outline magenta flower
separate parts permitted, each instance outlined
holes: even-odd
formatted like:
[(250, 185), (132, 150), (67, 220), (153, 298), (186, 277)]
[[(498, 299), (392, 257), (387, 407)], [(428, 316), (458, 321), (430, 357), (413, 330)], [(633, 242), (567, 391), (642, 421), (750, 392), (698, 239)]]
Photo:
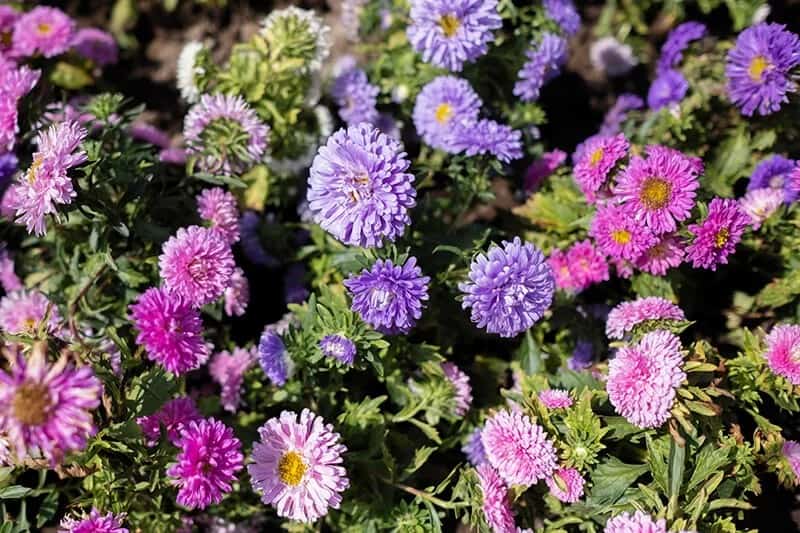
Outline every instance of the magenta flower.
[(680, 321), (685, 320), (684, 312), (676, 305), (662, 298), (656, 297), (647, 297), (620, 303), (609, 312), (606, 325), (606, 334), (611, 339), (621, 339), (633, 330), (636, 325), (648, 321), (658, 321), (669, 320)]
[(40, 454), (54, 465), (58, 464), (65, 453), (84, 450), (87, 439), (96, 432), (91, 413), (100, 403), (102, 385), (88, 366), (75, 368), (63, 357), (51, 366), (47, 361), (44, 350), (35, 348), (27, 360), (21, 355), (17, 356), (8, 372), (0, 370), (0, 423), (19, 460)]
[(230, 285), (235, 266), (233, 255), (230, 246), (225, 240), (221, 233), (215, 230), (196, 226), (181, 229), (163, 245), (162, 254), (159, 258), (160, 274), (167, 289), (197, 307), (210, 303), (219, 298)]
[(543, 479), (550, 477), (557, 466), (556, 451), (553, 442), (549, 440), (542, 427), (531, 422), (530, 418), (519, 410), (509, 411), (504, 410), (496, 413), (486, 421), (481, 437), (489, 463), (494, 467), (505, 482), (511, 485), (532, 485)]
[(595, 240), (599, 248), (603, 253), (616, 259), (624, 259), (630, 261), (635, 261), (647, 250), (654, 246), (659, 240), (648, 229), (629, 216), (625, 208), (619, 205), (608, 204), (599, 208), (592, 222), (589, 233)]
[(125, 528), (122, 524), (126, 517), (125, 513), (116, 515), (110, 512), (102, 515), (96, 508), (93, 507), (89, 515), (78, 518), (68, 517), (64, 517), (60, 523), (58, 533), (129, 533), (129, 529)]
[(225, 410), (235, 413), (240, 401), (240, 392), (244, 379), (244, 374), (255, 363), (255, 356), (251, 350), (236, 347), (233, 352), (223, 351), (215, 355), (209, 365), (209, 373), (212, 379), (221, 386), (221, 404)]
[(569, 264), (566, 253), (558, 249), (554, 249), (551, 253), (547, 260), (553, 272), (555, 284), (556, 288), (567, 291), (574, 291), (578, 290), (578, 286), (576, 280), (574, 280), (570, 271)]
[(615, 357), (609, 362), (608, 377), (606, 388), (610, 401), (618, 413), (631, 423), (641, 428), (659, 428), (670, 416), (670, 411), (676, 395), (676, 391), (686, 376), (682, 369), (683, 361), (680, 339), (675, 335), (667, 331), (660, 330), (645, 334), (638, 344), (625, 346), (618, 350)]
[(739, 204), (742, 211), (750, 217), (750, 222), (754, 230), (759, 229), (763, 222), (776, 212), (783, 202), (784, 193), (781, 190), (772, 188), (762, 188), (748, 191), (746, 195), (739, 199)]
[[(12, 37), (14, 25), (22, 14), (13, 7), (9, 5), (0, 5), (0, 54), (8, 54), (13, 43)], [(4, 69), (0, 65), (0, 73)], [(0, 59), (0, 64), (3, 63), (4, 59)]]
[(194, 400), (189, 397), (180, 397), (168, 401), (155, 413), (137, 418), (136, 421), (145, 437), (147, 446), (155, 446), (161, 437), (162, 426), (167, 438), (172, 445), (177, 445), (180, 435), (184, 428), (189, 422), (202, 419), (202, 417), (196, 406)]
[(303, 409), (299, 416), (295, 412), (283, 411), (280, 416), (268, 420), (259, 430), (260, 441), (254, 443), (252, 455), (253, 463), (247, 466), (253, 488), (260, 494), (263, 502), (274, 506), (279, 516), (307, 523), (313, 522), (328, 513), (329, 508), (338, 509), (342, 499), (341, 493), (350, 486), (346, 471), (342, 464), (342, 456), (346, 451), (332, 425), (326, 424), (322, 418), (307, 409)]
[(538, 159), (533, 162), (527, 169), (524, 181), (524, 189), (526, 193), (531, 193), (538, 189), (544, 180), (555, 172), (555, 170), (565, 162), (567, 154), (563, 151), (558, 149), (548, 152), (546, 152)]
[(590, 139), (582, 146), (574, 167), (575, 180), (590, 203), (596, 201), (596, 194), (607, 182), (616, 165), (627, 155), (630, 145), (622, 133), (608, 137), (596, 136)]
[(57, 8), (39, 6), (22, 15), (15, 23), (12, 38), (12, 55), (17, 57), (32, 56), (40, 54), (47, 58), (62, 54), (68, 50), (72, 42), (75, 25), (74, 21), (66, 14)]
[(795, 478), (795, 484), (800, 484), (800, 442), (790, 440), (786, 440), (782, 448), (782, 454), (789, 464)]
[(228, 244), (232, 244), (238, 241), (240, 237), (239, 222), (239, 212), (236, 199), (233, 194), (218, 187), (203, 190), (196, 198), (198, 206), (198, 213), (203, 220), (208, 222), (211, 227), (220, 233)]
[(16, 137), (19, 132), (18, 117), (18, 104), (20, 99), (32, 90), (39, 80), (41, 74), (41, 70), (32, 70), (26, 66), (17, 67), (13, 62), (4, 59), (0, 52), (0, 152), (9, 152), (13, 150), (16, 143)]
[(83, 28), (77, 31), (72, 41), (72, 48), (81, 56), (90, 60), (99, 66), (103, 66), (116, 63), (118, 59), (118, 49), (117, 44), (113, 36), (109, 33), (97, 28)]
[[(0, 284), (5, 292), (10, 293), (17, 291), (23, 288), (22, 282), (15, 271), (15, 263), (12, 255), (6, 248), (4, 243), (0, 243)], [(0, 301), (0, 313), (2, 313), (2, 301)]]
[(567, 251), (566, 260), (569, 271), (569, 276), (570, 284), (567, 288), (578, 292), (587, 288), (592, 285), (609, 279), (609, 267), (604, 255), (598, 250), (590, 240), (585, 240), (576, 243)]
[(800, 326), (792, 324), (783, 324), (774, 327), (766, 338), (767, 349), (764, 355), (771, 370), (776, 374), (784, 377), (793, 385), (800, 385), (800, 359), (798, 355), (800, 351)]
[(663, 276), (670, 268), (674, 268), (678, 266), (683, 262), (685, 255), (685, 247), (675, 234), (666, 234), (661, 236), (653, 246), (649, 248), (634, 262), (635, 266), (644, 272), (658, 276)]
[(703, 171), (702, 162), (697, 158), (689, 157), (676, 150), (660, 146), (648, 146), (646, 152), (647, 158), (633, 157), (625, 171), (620, 174), (614, 192), (633, 218), (645, 224), (653, 233), (658, 234), (675, 231), (678, 223), (688, 218), (695, 202), (695, 191), (699, 186), (698, 177)]
[(718, 265), (728, 263), (728, 257), (734, 253), (736, 245), (750, 222), (748, 215), (741, 209), (736, 201), (731, 199), (714, 198), (710, 203), (707, 217), (701, 223), (689, 225), (688, 229), (694, 236), (694, 240), (686, 247), (687, 257), (695, 268), (704, 268), (715, 271)]
[(59, 334), (61, 318), (57, 307), (41, 292), (22, 289), (5, 295), (0, 301), (0, 329), (9, 334), (19, 334), (34, 335), (42, 326), (44, 321), (48, 320), (44, 330), (52, 334)]
[(568, 391), (559, 389), (547, 389), (539, 392), (538, 399), (549, 409), (554, 409), (569, 408), (574, 403)]
[(554, 473), (552, 477), (545, 479), (551, 494), (560, 501), (567, 503), (575, 503), (583, 496), (585, 480), (577, 469), (573, 468), (558, 468)]
[(488, 461), (483, 445), (481, 437), (482, 428), (476, 427), (469, 436), (463, 446), (462, 451), (467, 457), (470, 463), (476, 467)]
[(666, 521), (662, 518), (657, 521), (653, 521), (649, 515), (641, 511), (637, 511), (632, 515), (626, 511), (608, 520), (605, 527), (604, 533), (667, 533)]
[(469, 376), (462, 371), (454, 364), (450, 362), (445, 362), (440, 364), (446, 378), (452, 386), (454, 391), (454, 400), (455, 404), (453, 408), (454, 414), (459, 417), (464, 416), (469, 409), (473, 400)]
[(248, 306), (250, 297), (249, 284), (248, 280), (241, 268), (236, 267), (231, 277), (230, 285), (224, 290), (224, 311), (227, 316), (240, 316), (244, 315)]
[(482, 508), (485, 519), (491, 530), (500, 533), (513, 533), (517, 531), (508, 495), (508, 486), (488, 462), (477, 466), (476, 470), (483, 498)]

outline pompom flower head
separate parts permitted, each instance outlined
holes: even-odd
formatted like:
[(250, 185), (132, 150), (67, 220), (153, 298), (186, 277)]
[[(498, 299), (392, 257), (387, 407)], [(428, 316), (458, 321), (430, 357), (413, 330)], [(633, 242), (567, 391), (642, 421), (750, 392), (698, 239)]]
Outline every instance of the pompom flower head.
[(136, 421), (145, 437), (147, 446), (155, 446), (161, 436), (162, 426), (169, 442), (176, 445), (185, 426), (190, 422), (201, 419), (202, 417), (196, 406), (195, 402), (189, 397), (180, 397), (167, 401), (156, 413), (137, 418)]
[(494, 40), (493, 31), (502, 27), (497, 0), (412, 0), (410, 15), (411, 23), (407, 29), (407, 36), (414, 49), (421, 54), (424, 61), (452, 71), (460, 71), (465, 62), (471, 62), (487, 53), (489, 43)]
[(240, 237), (239, 222), (239, 213), (236, 199), (233, 194), (219, 187), (204, 189), (196, 198), (198, 213), (203, 220), (208, 222), (211, 228), (215, 229), (229, 245), (238, 241)]
[(233, 430), (221, 422), (212, 418), (189, 422), (182, 431), (177, 446), (181, 449), (176, 458), (176, 463), (167, 470), (167, 474), (172, 478), (172, 483), (179, 487), (177, 503), (191, 509), (204, 509), (210, 505), (220, 503), (224, 495), (232, 490), (231, 483), (236, 480), (238, 472), (242, 469), (244, 457), (241, 452), (241, 443), (234, 435)]
[(528, 329), (541, 318), (552, 302), (555, 286), (552, 269), (547, 263), (542, 253), (530, 243), (525, 243), (516, 237), (512, 242), (504, 241), (502, 246), (492, 246), (486, 254), (481, 253), (473, 259), (467, 281), (459, 284), (459, 288), (464, 295), (462, 307), (471, 310), (471, 320), (480, 328), (503, 337), (512, 337)]
[(41, 292), (22, 289), (5, 295), (0, 301), (0, 329), (8, 334), (17, 335), (24, 334), (31, 335), (37, 333), (47, 319), (44, 330), (50, 333), (59, 333), (61, 318), (57, 307)]
[(129, 529), (123, 527), (123, 522), (126, 516), (124, 513), (117, 515), (110, 512), (103, 514), (94, 507), (88, 515), (80, 518), (66, 517), (62, 520), (59, 526), (59, 533), (129, 533)]
[(661, 235), (658, 240), (634, 261), (635, 266), (644, 272), (658, 276), (663, 276), (670, 268), (674, 268), (680, 265), (683, 261), (685, 257), (685, 245), (675, 234), (667, 234)]
[(667, 320), (680, 321), (685, 320), (684, 312), (675, 304), (665, 299), (658, 297), (646, 297), (620, 303), (609, 312), (606, 325), (606, 334), (611, 339), (621, 339), (633, 330), (636, 325), (649, 321), (660, 321)]
[(357, 350), (356, 345), (348, 338), (339, 334), (327, 335), (320, 340), (319, 345), (320, 349), (325, 356), (336, 360), (347, 365), (353, 365)]
[(792, 77), (792, 70), (800, 64), (800, 37), (786, 29), (784, 25), (772, 23), (760, 23), (746, 29), (739, 34), (734, 48), (728, 52), (726, 66), (727, 88), (730, 99), (747, 117), (757, 113), (763, 116), (778, 111), (783, 103), (788, 102), (788, 94), (797, 91), (797, 84)]
[(445, 362), (441, 364), (441, 368), (444, 373), (445, 377), (453, 387), (455, 404), (453, 410), (454, 414), (460, 417), (466, 414), (470, 407), (473, 399), (469, 376), (462, 371), (454, 364), (450, 362)]
[(748, 216), (740, 207), (736, 200), (715, 198), (710, 203), (707, 217), (701, 223), (689, 225), (688, 229), (694, 238), (687, 248), (687, 257), (695, 268), (704, 268), (714, 270), (721, 264), (727, 264), (729, 256), (734, 253), (735, 249), (750, 221)]
[(666, 521), (663, 518), (655, 521), (647, 514), (641, 511), (637, 511), (633, 514), (624, 512), (608, 520), (605, 527), (604, 533), (667, 533)]
[(676, 390), (686, 376), (682, 369), (683, 357), (679, 338), (670, 332), (659, 330), (645, 334), (637, 344), (625, 346), (618, 350), (615, 357), (609, 362), (608, 378), (606, 386), (610, 401), (617, 412), (633, 424), (641, 428), (655, 428), (661, 426), (670, 416), (670, 411), (676, 395)]
[(90, 60), (99, 66), (103, 66), (116, 63), (118, 58), (118, 48), (115, 39), (111, 34), (96, 28), (82, 28), (76, 32), (72, 42), (72, 47), (79, 55)]
[(428, 286), (430, 278), (422, 275), (422, 271), (417, 265), (416, 258), (411, 257), (402, 265), (394, 265), (392, 261), (380, 259), (375, 262), (370, 270), (363, 270), (359, 275), (351, 275), (344, 283), (352, 297), (352, 309), (359, 314), (364, 321), (379, 331), (388, 334), (408, 333), (421, 316), (424, 302), (428, 300)]
[(567, 58), (567, 44), (565, 39), (553, 33), (544, 33), (540, 42), (526, 52), (527, 60), (518, 74), (518, 79), (512, 93), (524, 101), (536, 101), (539, 97), (541, 88), (559, 74)]
[(521, 158), (523, 154), (522, 150), (521, 133), (507, 125), (488, 119), (481, 119), (477, 121), (463, 121), (455, 125), (452, 136), (447, 142), (450, 154), (463, 152), (468, 156), (491, 154), (501, 161), (506, 163)]
[(258, 347), (258, 358), (261, 368), (274, 385), (282, 387), (288, 378), (290, 369), (290, 360), (284, 343), (281, 337), (277, 332), (267, 329), (265, 329), (261, 336)]
[(756, 167), (748, 183), (747, 191), (752, 191), (767, 188), (782, 191), (784, 202), (788, 204), (797, 201), (800, 191), (793, 175), (796, 171), (798, 165), (795, 161), (779, 155), (775, 155), (760, 162)]
[(326, 146), (321, 147), (311, 167), (307, 197), (315, 222), (342, 242), (349, 245), (367, 247), (381, 246), (383, 238), (393, 241), (404, 232), (410, 222), (409, 209), (415, 206), (416, 192), (413, 186), (414, 176), (406, 171), (410, 164), (399, 142), (387, 136), (371, 125), (363, 123), (335, 132), (328, 140)]
[(160, 274), (167, 290), (179, 296), (186, 301), (198, 307), (212, 302), (221, 296), (229, 285), (235, 268), (235, 264), (232, 252), (222, 233), (216, 230), (195, 226), (181, 229), (163, 245), (162, 254), (159, 258)]
[(278, 417), (270, 419), (258, 431), (261, 439), (254, 444), (252, 455), (253, 463), (247, 466), (253, 488), (260, 494), (263, 502), (274, 506), (279, 516), (306, 523), (310, 523), (327, 514), (330, 508), (338, 509), (342, 499), (341, 493), (350, 485), (342, 458), (346, 450), (334, 428), (320, 417), (307, 409), (303, 409), (299, 416), (295, 412), (285, 411)]
[(75, 23), (69, 16), (59, 9), (45, 6), (38, 6), (19, 17), (15, 23), (12, 38), (12, 56), (33, 56), (38, 54), (48, 58), (67, 52), (72, 42)]
[(594, 202), (596, 193), (605, 185), (618, 162), (628, 154), (629, 144), (623, 133), (608, 137), (596, 136), (588, 140), (582, 147), (574, 168), (575, 179), (582, 191), (590, 202)]
[(238, 407), (240, 399), (240, 392), (244, 379), (244, 374), (254, 363), (253, 353), (249, 350), (237, 347), (232, 352), (223, 351), (216, 354), (209, 365), (209, 374), (221, 387), (221, 404), (225, 410), (235, 413)]
[(574, 403), (568, 391), (559, 389), (547, 389), (539, 392), (538, 399), (549, 409), (556, 409), (569, 408)]
[(515, 523), (508, 495), (508, 488), (506, 484), (493, 467), (487, 463), (481, 463), (476, 469), (482, 496), (482, 508), (485, 519), (491, 530), (496, 532), (511, 533), (515, 531)]
[(248, 280), (242, 268), (236, 267), (232, 276), (229, 287), (225, 289), (224, 296), (224, 311), (227, 316), (240, 316), (244, 315), (248, 306), (250, 296)]
[(379, 91), (378, 87), (370, 83), (365, 72), (361, 69), (354, 66), (343, 71), (334, 81), (331, 90), (331, 94), (339, 108), (338, 112), (341, 119), (348, 125), (354, 125), (364, 122), (374, 124), (378, 121), (377, 98)]
[(573, 468), (558, 468), (554, 473), (552, 477), (545, 479), (551, 494), (560, 501), (567, 503), (575, 503), (583, 496), (585, 480), (577, 469)]
[(590, 235), (595, 239), (600, 250), (611, 257), (633, 261), (640, 257), (644, 252), (656, 244), (659, 240), (649, 230), (628, 216), (624, 207), (612, 203), (599, 208), (591, 224)]
[(449, 150), (453, 127), (461, 121), (477, 121), (482, 102), (477, 94), (466, 80), (453, 76), (439, 76), (424, 86), (416, 98), (413, 114), (413, 119), (417, 132), (427, 144), (435, 148)]
[(776, 374), (784, 377), (794, 386), (800, 385), (800, 326), (792, 324), (776, 325), (766, 338), (767, 348), (764, 356), (771, 370)]
[(531, 422), (530, 418), (519, 410), (509, 411), (504, 410), (498, 412), (488, 419), (481, 434), (482, 441), (488, 460), (505, 482), (511, 485), (532, 485), (543, 479), (550, 477), (557, 467), (555, 446), (548, 438), (542, 427)]

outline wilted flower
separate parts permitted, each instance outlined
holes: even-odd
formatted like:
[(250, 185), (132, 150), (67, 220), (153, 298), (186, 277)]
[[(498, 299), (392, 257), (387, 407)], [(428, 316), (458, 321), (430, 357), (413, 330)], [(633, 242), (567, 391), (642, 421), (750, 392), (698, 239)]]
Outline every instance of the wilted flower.
[(634, 300), (620, 303), (609, 312), (606, 325), (606, 334), (611, 339), (621, 339), (637, 325), (647, 321), (660, 321), (664, 320), (681, 321), (685, 320), (684, 312), (678, 306), (667, 300), (659, 297), (645, 297)]
[(766, 337), (767, 348), (764, 356), (771, 370), (776, 374), (784, 377), (793, 385), (800, 385), (800, 360), (797, 355), (800, 351), (800, 326), (792, 324), (776, 325)]
[(202, 419), (202, 417), (196, 406), (195, 402), (189, 397), (180, 397), (167, 401), (156, 413), (135, 419), (146, 439), (146, 445), (151, 447), (156, 445), (161, 436), (162, 427), (169, 442), (176, 446), (185, 426), (189, 422)]
[(413, 114), (413, 119), (417, 132), (427, 144), (433, 147), (445, 150), (451, 150), (450, 142), (452, 138), (453, 126), (462, 121), (477, 121), (482, 102), (477, 94), (466, 80), (453, 76), (439, 76), (424, 86), (416, 98)]
[(51, 57), (67, 52), (72, 42), (75, 23), (69, 16), (59, 9), (45, 6), (38, 6), (20, 16), (15, 22), (12, 38), (12, 47), (11, 54), (16, 57), (25, 56), (33, 56), (39, 54), (45, 57)]
[(567, 44), (565, 39), (555, 34), (549, 33), (544, 33), (539, 43), (531, 48), (526, 52), (527, 60), (518, 74), (518, 79), (512, 93), (524, 101), (534, 101), (538, 99), (542, 87), (558, 75), (567, 58)]
[(560, 501), (567, 503), (575, 503), (583, 496), (585, 480), (578, 470), (574, 468), (557, 468), (552, 477), (545, 479), (551, 494)]
[(740, 207), (736, 200), (730, 199), (714, 198), (710, 203), (707, 217), (701, 223), (689, 225), (688, 229), (695, 239), (686, 247), (687, 259), (691, 260), (693, 267), (715, 270), (718, 265), (728, 263), (728, 257), (734, 253), (736, 246), (749, 223), (749, 217)]

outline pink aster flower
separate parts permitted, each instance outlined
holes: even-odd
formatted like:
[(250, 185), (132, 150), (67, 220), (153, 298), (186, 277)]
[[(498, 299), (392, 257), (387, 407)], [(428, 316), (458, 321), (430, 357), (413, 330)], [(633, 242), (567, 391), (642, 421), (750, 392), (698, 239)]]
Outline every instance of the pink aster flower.
[(243, 456), (241, 452), (241, 442), (235, 437), (232, 429), (221, 422), (212, 418), (192, 421), (185, 425), (177, 444), (181, 450), (176, 457), (177, 462), (166, 471), (172, 479), (173, 484), (179, 487), (177, 503), (191, 509), (204, 509), (210, 505), (220, 503), (224, 495), (232, 490), (231, 483), (235, 481), (238, 473), (243, 467)]
[(451, 384), (454, 390), (454, 397), (455, 403), (453, 411), (459, 417), (463, 416), (470, 408), (472, 401), (472, 396), (469, 376), (459, 369), (455, 364), (448, 362), (443, 362), (441, 366), (446, 378)]
[[(14, 25), (21, 15), (21, 13), (11, 6), (7, 5), (0, 5), (0, 53), (6, 54), (10, 51), (12, 44), (13, 27)], [(2, 63), (4, 59), (0, 58), (0, 63)], [(0, 67), (0, 73), (2, 73), (2, 67)]]
[(605, 254), (617, 259), (624, 259), (630, 261), (635, 261), (648, 249), (655, 245), (659, 241), (649, 230), (630, 216), (625, 208), (619, 205), (609, 204), (599, 208), (592, 222), (589, 234), (595, 239), (600, 250)]
[(90, 515), (77, 518), (71, 517), (64, 517), (60, 523), (58, 533), (129, 533), (129, 530), (122, 525), (126, 517), (125, 513), (117, 515), (110, 512), (106, 514), (101, 514), (96, 508), (92, 508)]
[(17, 356), (8, 373), (0, 369), (0, 424), (19, 459), (40, 454), (49, 460), (53, 465), (57, 464), (65, 453), (83, 450), (87, 440), (96, 431), (90, 411), (99, 406), (102, 386), (89, 366), (74, 368), (63, 356), (53, 366), (48, 363), (43, 349), (35, 348), (27, 360), (21, 355)]
[(734, 253), (736, 245), (750, 222), (748, 215), (741, 209), (736, 201), (731, 199), (714, 198), (710, 203), (707, 217), (701, 223), (689, 225), (688, 229), (695, 237), (686, 249), (688, 259), (692, 261), (692, 266), (696, 268), (704, 268), (715, 271), (718, 265), (728, 263), (728, 257)]
[(638, 258), (634, 261), (634, 265), (643, 272), (658, 276), (663, 276), (670, 268), (674, 268), (678, 266), (683, 262), (685, 255), (685, 247), (675, 234), (667, 234), (662, 236)]
[(549, 152), (546, 152), (538, 159), (533, 162), (527, 169), (524, 181), (524, 190), (528, 193), (534, 192), (546, 178), (550, 176), (559, 167), (564, 163), (567, 154), (563, 151), (557, 149)]
[(155, 446), (160, 438), (162, 426), (168, 439), (173, 445), (177, 444), (185, 425), (192, 421), (198, 420), (202, 418), (193, 399), (188, 397), (180, 397), (168, 401), (154, 414), (137, 418), (136, 421), (145, 437), (147, 446)]
[(762, 223), (778, 210), (783, 202), (784, 194), (782, 190), (771, 188), (763, 188), (749, 191), (746, 195), (739, 200), (739, 204), (742, 210), (749, 216), (751, 224), (754, 230), (759, 229)]
[(139, 333), (136, 340), (137, 344), (144, 346), (150, 360), (157, 361), (169, 371), (179, 375), (199, 367), (209, 358), (209, 349), (202, 337), (202, 322), (199, 312), (178, 295), (172, 294), (161, 288), (150, 288), (140, 296), (136, 303), (131, 306), (131, 319)]
[(548, 389), (539, 392), (538, 399), (549, 409), (569, 408), (574, 403), (570, 396), (569, 391), (558, 389)]
[(342, 499), (341, 493), (350, 485), (346, 470), (342, 465), (342, 456), (347, 450), (340, 442), (340, 436), (330, 424), (325, 424), (322, 418), (307, 409), (303, 409), (299, 416), (295, 412), (285, 411), (278, 417), (270, 419), (259, 429), (260, 441), (254, 443), (252, 455), (253, 463), (247, 466), (253, 488), (261, 494), (262, 502), (275, 506), (278, 516), (307, 523), (313, 522), (328, 513), (329, 508), (338, 509)]
[(25, 334), (30, 335), (34, 334), (42, 327), (42, 323), (47, 319), (46, 331), (55, 334), (59, 332), (61, 319), (58, 308), (48, 300), (46, 296), (37, 291), (20, 290), (6, 295), (0, 300), (0, 329), (7, 333), (14, 334)]
[(14, 148), (19, 131), (18, 118), (18, 106), (19, 100), (33, 89), (40, 79), (41, 71), (31, 69), (26, 66), (17, 67), (13, 62), (4, 60), (0, 52), (0, 152), (11, 152)]
[(551, 253), (547, 260), (553, 272), (556, 288), (567, 291), (573, 291), (578, 289), (578, 284), (571, 274), (568, 261), (567, 254), (558, 249), (554, 249)]
[(201, 218), (209, 223), (211, 227), (220, 233), (228, 244), (232, 244), (238, 241), (240, 237), (239, 226), (239, 212), (236, 199), (233, 194), (219, 187), (206, 189), (197, 196), (198, 212)]
[(764, 355), (771, 370), (776, 374), (784, 377), (793, 385), (800, 385), (800, 326), (792, 324), (783, 324), (774, 327), (766, 338), (767, 349)]
[(686, 376), (682, 369), (683, 361), (680, 339), (671, 332), (660, 330), (645, 334), (638, 344), (625, 346), (618, 350), (615, 357), (609, 362), (608, 375), (606, 386), (610, 401), (618, 413), (631, 423), (642, 428), (655, 428), (661, 426), (670, 416), (670, 411), (676, 395), (676, 390)]
[(478, 466), (483, 463), (487, 462), (485, 451), (481, 438), (481, 434), (482, 428), (476, 427), (469, 436), (463, 446), (462, 451), (467, 457), (470, 462), (473, 466)]
[(243, 383), (245, 373), (255, 362), (253, 351), (237, 347), (232, 352), (222, 351), (214, 357), (209, 365), (209, 372), (211, 376), (222, 388), (221, 401), (223, 408), (230, 412), (236, 412), (240, 401), (240, 390)]
[(574, 167), (575, 180), (590, 203), (595, 202), (596, 194), (607, 182), (613, 169), (628, 153), (629, 143), (622, 133), (606, 137), (596, 136), (588, 140), (582, 147)]
[(517, 531), (508, 495), (508, 487), (495, 470), (487, 463), (483, 463), (476, 468), (482, 495), (483, 503), (482, 508), (485, 519), (492, 531), (499, 533), (513, 533)]
[(795, 484), (800, 484), (800, 442), (790, 440), (786, 440), (782, 448), (782, 453), (784, 457), (788, 462), (795, 476)]
[(552, 477), (545, 479), (551, 494), (560, 501), (567, 503), (575, 503), (583, 496), (585, 480), (578, 470), (574, 468), (558, 468), (555, 472)]
[(159, 258), (160, 274), (167, 290), (180, 296), (193, 305), (198, 307), (209, 303), (219, 298), (230, 285), (235, 266), (233, 255), (230, 246), (218, 231), (196, 226), (181, 229), (163, 245), (162, 254)]
[(519, 410), (509, 411), (504, 410), (498, 412), (488, 419), (481, 434), (482, 441), (489, 462), (509, 485), (532, 485), (551, 476), (557, 465), (555, 448), (552, 441), (548, 439), (542, 427), (531, 422), (530, 418)]
[[(22, 282), (15, 272), (15, 264), (12, 254), (6, 249), (4, 244), (0, 243), (0, 283), (6, 293), (17, 291), (23, 288)], [(0, 301), (0, 309), (2, 309), (2, 301)]]
[(660, 297), (647, 297), (620, 303), (609, 312), (606, 325), (606, 334), (611, 339), (621, 339), (633, 330), (636, 325), (648, 321), (672, 320), (679, 321), (685, 320), (684, 312), (676, 305)]
[(12, 55), (19, 57), (30, 56), (40, 54), (46, 57), (53, 57), (67, 51), (71, 45), (75, 26), (74, 21), (64, 12), (56, 8), (39, 6), (24, 14), (15, 22), (12, 38)]
[(584, 290), (593, 284), (608, 280), (609, 278), (609, 265), (603, 254), (594, 245), (589, 239), (575, 243), (567, 250), (566, 259), (570, 273), (570, 277), (576, 291)]
[(241, 316), (245, 314), (250, 299), (249, 284), (248, 280), (242, 268), (236, 267), (231, 277), (230, 286), (224, 290), (224, 311), (227, 316)]
[(702, 162), (697, 158), (687, 156), (676, 150), (660, 146), (648, 146), (646, 150), (647, 158), (633, 157), (625, 170), (618, 178), (614, 193), (627, 209), (630, 215), (647, 226), (653, 233), (658, 234), (675, 231), (678, 223), (688, 218), (695, 202), (695, 191), (699, 186), (698, 177), (703, 171)]
[(654, 522), (649, 515), (641, 511), (637, 511), (632, 515), (626, 511), (608, 520), (605, 527), (605, 533), (667, 533), (666, 521), (662, 518)]

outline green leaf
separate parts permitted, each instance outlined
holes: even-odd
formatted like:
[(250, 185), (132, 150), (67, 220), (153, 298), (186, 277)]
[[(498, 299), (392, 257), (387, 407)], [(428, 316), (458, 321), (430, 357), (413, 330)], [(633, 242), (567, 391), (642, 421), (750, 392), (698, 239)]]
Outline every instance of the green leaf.
[(78, 90), (83, 88), (92, 84), (94, 80), (86, 71), (81, 68), (63, 61), (59, 61), (50, 75), (50, 81), (54, 84), (65, 89), (72, 90)]
[(669, 281), (663, 277), (659, 277), (644, 273), (642, 273), (633, 277), (632, 284), (632, 290), (640, 297), (644, 297), (657, 296), (671, 301), (675, 301), (676, 297), (671, 285)]
[(23, 497), (31, 493), (33, 489), (26, 487), (18, 485), (14, 485), (0, 489), (0, 499), (18, 499)]
[(717, 447), (712, 443), (708, 443), (696, 454), (694, 470), (686, 486), (686, 492), (690, 492), (699, 485), (711, 476), (724, 468), (731, 462), (730, 455), (731, 449), (729, 446)]
[(403, 481), (409, 477), (426, 463), (429, 458), (437, 449), (436, 447), (423, 446), (416, 449), (414, 455), (413, 459), (410, 464), (406, 467), (400, 475), (398, 480)]
[(515, 354), (516, 359), (520, 362), (520, 365), (526, 374), (532, 375), (538, 373), (544, 369), (543, 354), (540, 348), (534, 339), (530, 330), (526, 330), (522, 343)]
[(638, 478), (649, 470), (649, 466), (645, 464), (626, 464), (615, 457), (611, 457), (599, 465), (592, 474), (592, 491), (586, 502), (603, 507), (613, 505)]
[(751, 137), (745, 128), (741, 127), (720, 145), (712, 162), (708, 167), (704, 180), (706, 187), (718, 195), (727, 197), (732, 196), (734, 184), (738, 178), (744, 175), (751, 153)]

